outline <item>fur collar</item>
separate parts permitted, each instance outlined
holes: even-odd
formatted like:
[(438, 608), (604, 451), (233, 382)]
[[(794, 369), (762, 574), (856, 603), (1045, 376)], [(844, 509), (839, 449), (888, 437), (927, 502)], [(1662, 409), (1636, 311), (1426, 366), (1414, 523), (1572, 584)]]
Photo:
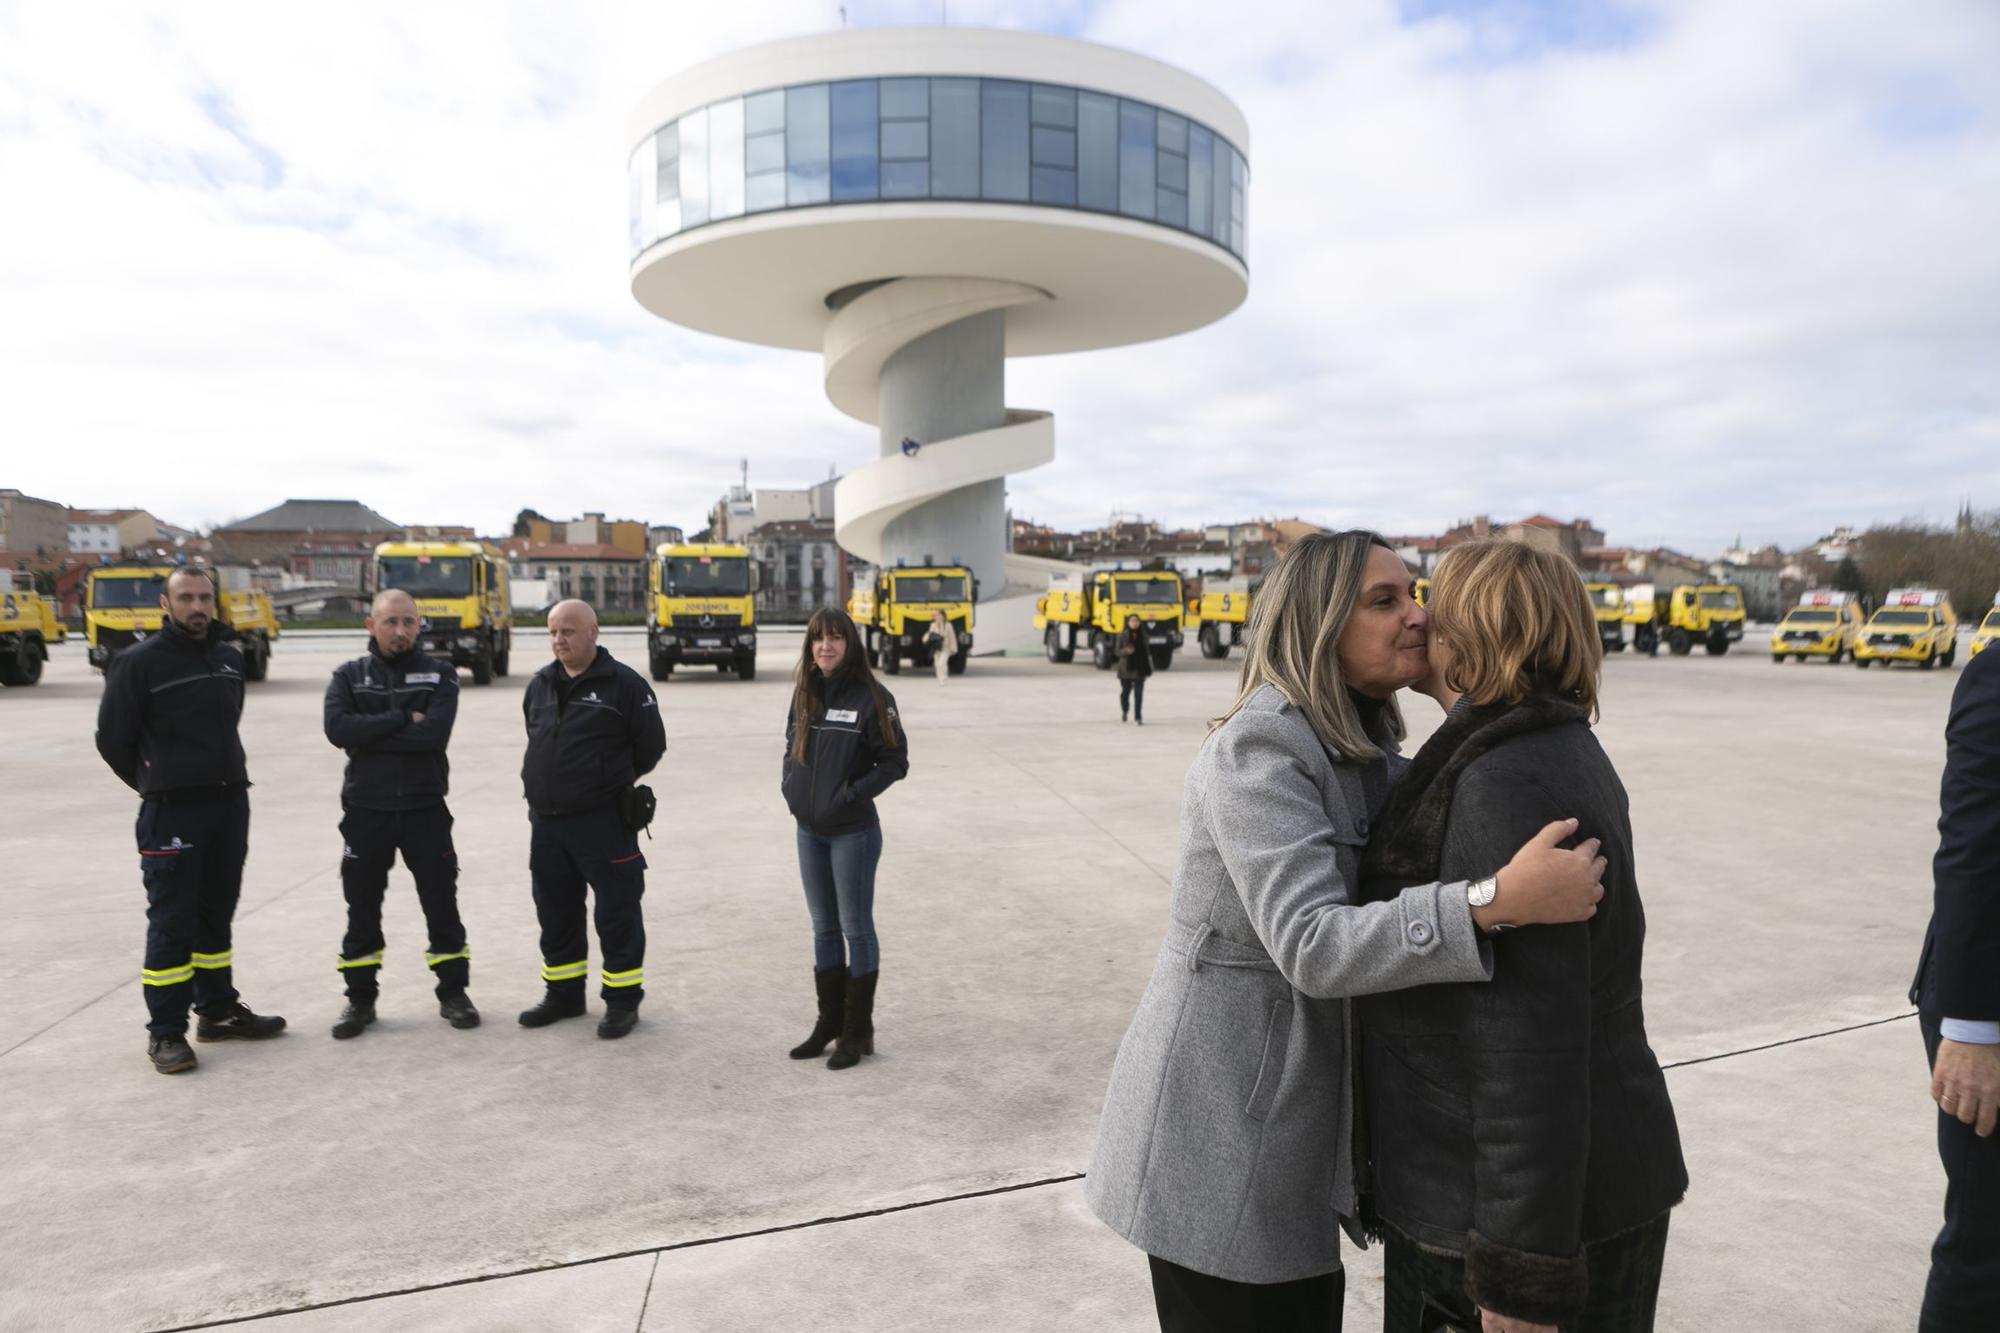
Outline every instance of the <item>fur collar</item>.
[(1393, 788), (1378, 818), (1360, 870), (1364, 900), (1391, 898), (1403, 888), (1436, 880), (1444, 844), (1445, 828), (1459, 776), (1475, 759), (1511, 738), (1556, 726), (1588, 721), (1588, 711), (1574, 702), (1538, 693), (1518, 704), (1500, 703), (1457, 709), (1421, 748)]

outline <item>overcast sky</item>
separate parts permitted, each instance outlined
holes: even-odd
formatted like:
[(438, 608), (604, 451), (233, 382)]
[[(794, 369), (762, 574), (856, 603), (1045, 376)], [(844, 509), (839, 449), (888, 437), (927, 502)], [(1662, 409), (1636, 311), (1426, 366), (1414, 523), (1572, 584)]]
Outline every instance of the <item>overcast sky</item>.
[[(1014, 513), (1066, 526), (1100, 523), (1114, 507), (1186, 524), (1268, 515), (1427, 533), (1471, 514), (1592, 516), (1614, 542), (1712, 551), (1734, 538), (1800, 544), (1837, 525), (2000, 507), (2000, 11), (1992, 0), (1253, 0), (949, 1), (952, 23), (1054, 31), (1132, 48), (1201, 74), (1239, 101), (1251, 122), (1250, 299), (1209, 330), (1142, 348), (1009, 363), (1008, 402), (1057, 414), (1058, 462), (1011, 482)], [(638, 308), (627, 289), (625, 116), (648, 87), (679, 68), (734, 46), (839, 26), (836, 3), (123, 5), (0, 0), (0, 482), (79, 507), (142, 506), (183, 525), (228, 521), (293, 496), (356, 497), (400, 522), (504, 527), (523, 504), (560, 518), (589, 509), (695, 527), (747, 456), (754, 485), (800, 485), (871, 459), (876, 436), (824, 400), (817, 357), (732, 344), (670, 327)], [(853, 25), (937, 21), (936, 1), (849, 0)]]

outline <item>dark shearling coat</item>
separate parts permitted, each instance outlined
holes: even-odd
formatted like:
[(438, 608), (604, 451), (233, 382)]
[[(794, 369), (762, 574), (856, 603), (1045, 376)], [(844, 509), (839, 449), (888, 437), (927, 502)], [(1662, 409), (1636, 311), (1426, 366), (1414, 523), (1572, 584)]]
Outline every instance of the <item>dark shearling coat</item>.
[(1589, 1279), (1582, 1247), (1653, 1220), (1682, 1199), (1688, 1182), (1665, 1080), (1646, 1036), (1640, 996), (1645, 917), (1637, 888), (1626, 794), (1579, 705), (1537, 695), (1521, 704), (1458, 708), (1414, 759), (1379, 818), (1362, 867), (1362, 897), (1378, 902), (1408, 884), (1484, 878), (1506, 864), (1521, 845), (1555, 819), (1579, 818), (1578, 840), (1599, 837), (1608, 865), (1599, 912), (1588, 923), (1512, 930), (1493, 940), (1494, 979), (1485, 985), (1437, 984), (1358, 999), (1376, 1214), (1423, 1246), (1464, 1255), (1473, 1299), (1498, 1314), (1564, 1326), (1581, 1311)]

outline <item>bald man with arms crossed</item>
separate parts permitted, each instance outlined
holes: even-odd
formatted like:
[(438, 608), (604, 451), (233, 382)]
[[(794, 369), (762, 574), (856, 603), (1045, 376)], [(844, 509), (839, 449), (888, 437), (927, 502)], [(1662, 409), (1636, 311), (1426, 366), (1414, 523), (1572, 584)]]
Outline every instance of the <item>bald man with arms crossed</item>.
[(543, 959), (544, 998), (519, 1016), (521, 1026), (539, 1027), (584, 1014), (588, 959), (585, 889), (596, 894), (595, 920), (602, 953), (600, 995), (607, 1008), (597, 1030), (600, 1038), (617, 1039), (632, 1031), (643, 994), (644, 923), (642, 909), (645, 863), (628, 806), (636, 781), (654, 768), (667, 748), (657, 699), (646, 680), (599, 646), (597, 617), (589, 604), (571, 599), (550, 610), (548, 626), (554, 660), (531, 678), (522, 701), (528, 742), (521, 773), (531, 821), (530, 867)]
[(416, 648), (422, 624), (414, 600), (402, 589), (388, 589), (376, 595), (368, 620), (369, 652), (335, 670), (323, 701), (326, 739), (348, 755), (342, 792), (342, 885), (349, 915), (337, 967), (345, 981), (347, 1003), (330, 1033), (335, 1039), (352, 1039), (374, 1023), (386, 946), (381, 915), (390, 871), (399, 853), (413, 876), (429, 934), (426, 954), (441, 1015), (454, 1029), (476, 1028), (480, 1015), (468, 997), (469, 949), (456, 898), (458, 864), (452, 834), (453, 818), (446, 804), (449, 770), (447, 755), (460, 689), (452, 664), (426, 655)]

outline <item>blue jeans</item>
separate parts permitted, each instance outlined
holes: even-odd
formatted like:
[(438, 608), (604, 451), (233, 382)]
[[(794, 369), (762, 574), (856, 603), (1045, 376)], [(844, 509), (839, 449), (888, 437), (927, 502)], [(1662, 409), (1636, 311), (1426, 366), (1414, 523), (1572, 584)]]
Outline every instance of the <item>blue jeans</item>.
[(814, 930), (814, 967), (821, 970), (841, 965), (845, 940), (845, 959), (851, 976), (865, 976), (879, 969), (879, 947), (872, 917), (875, 875), (884, 842), (880, 827), (831, 837), (820, 836), (801, 826), (796, 835), (802, 880)]

